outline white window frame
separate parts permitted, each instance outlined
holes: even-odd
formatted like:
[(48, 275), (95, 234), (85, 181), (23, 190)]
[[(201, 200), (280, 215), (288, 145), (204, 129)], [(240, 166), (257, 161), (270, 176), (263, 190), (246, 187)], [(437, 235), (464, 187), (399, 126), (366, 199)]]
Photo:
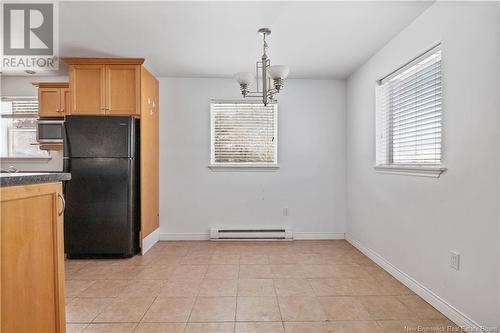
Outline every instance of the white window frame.
[(259, 101), (247, 100), (211, 100), (210, 105), (210, 159), (208, 167), (214, 171), (221, 170), (244, 170), (246, 169), (250, 171), (269, 170), (274, 170), (279, 168), (278, 159), (278, 106), (276, 102), (270, 103), (274, 108), (274, 134), (273, 132), (274, 140), (274, 153), (273, 162), (266, 163), (246, 162), (230, 163), (222, 162), (215, 162), (215, 147), (214, 142), (215, 128), (214, 105), (219, 103), (242, 104), (263, 104)]
[[(439, 178), (442, 173), (447, 170), (442, 163), (443, 161), (443, 145), (441, 140), (441, 161), (437, 164), (422, 164), (418, 163), (410, 164), (395, 164), (390, 162), (389, 160), (385, 163), (379, 163), (377, 161), (374, 167), (375, 171), (379, 173), (389, 174), (406, 175), (425, 177), (430, 177)], [(378, 101), (377, 91), (382, 84), (395, 77), (429, 56), (439, 50), (441, 50), (441, 44), (439, 43), (405, 64), (399, 67), (381, 79), (377, 80), (375, 89), (376, 91), (375, 118), (377, 123), (376, 138), (375, 142), (377, 159), (378, 160), (378, 151), (381, 147), (378, 139), (379, 133), (379, 112), (381, 112)], [(389, 159), (392, 153), (391, 148), (387, 147), (388, 151), (385, 152), (387, 159)], [(390, 142), (387, 142), (388, 146), (392, 146)], [(441, 128), (443, 128), (443, 124), (441, 120)]]

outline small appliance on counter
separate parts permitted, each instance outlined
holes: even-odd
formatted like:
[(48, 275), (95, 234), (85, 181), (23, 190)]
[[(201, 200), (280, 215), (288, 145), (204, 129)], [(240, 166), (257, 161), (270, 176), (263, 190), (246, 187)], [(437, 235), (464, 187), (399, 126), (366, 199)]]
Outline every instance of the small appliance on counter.
[(64, 218), (65, 246), (67, 258), (105, 258), (130, 257), (139, 252), (139, 164), (139, 120), (130, 117), (80, 116), (67, 116), (65, 125), (64, 158), (64, 171), (71, 173), (72, 180), (65, 185), (66, 208)]

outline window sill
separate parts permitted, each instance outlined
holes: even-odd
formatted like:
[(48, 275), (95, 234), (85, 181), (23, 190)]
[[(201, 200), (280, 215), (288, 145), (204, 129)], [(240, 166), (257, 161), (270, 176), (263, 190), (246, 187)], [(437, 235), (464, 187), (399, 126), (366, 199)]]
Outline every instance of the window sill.
[(442, 166), (415, 166), (393, 165), (379, 165), (374, 167), (377, 173), (390, 174), (403, 175), (423, 177), (439, 178), (442, 173), (448, 169)]
[(207, 167), (213, 171), (275, 171), (279, 169), (279, 165), (275, 164), (209, 164)]
[(0, 157), (0, 163), (49, 163), (52, 159), (52, 157)]

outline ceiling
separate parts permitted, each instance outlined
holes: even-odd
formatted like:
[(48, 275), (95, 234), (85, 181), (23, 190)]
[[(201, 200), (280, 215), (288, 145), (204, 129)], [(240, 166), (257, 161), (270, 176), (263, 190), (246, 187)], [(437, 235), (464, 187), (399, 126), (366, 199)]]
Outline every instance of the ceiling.
[(60, 56), (99, 56), (146, 57), (146, 66), (159, 77), (229, 77), (240, 71), (253, 71), (262, 51), (261, 38), (257, 31), (261, 26), (273, 29), (269, 39), (269, 54), (273, 64), (285, 64), (291, 67), (291, 78), (345, 78), (433, 3), (425, 1), (403, 1), (399, 2), (60, 2)]

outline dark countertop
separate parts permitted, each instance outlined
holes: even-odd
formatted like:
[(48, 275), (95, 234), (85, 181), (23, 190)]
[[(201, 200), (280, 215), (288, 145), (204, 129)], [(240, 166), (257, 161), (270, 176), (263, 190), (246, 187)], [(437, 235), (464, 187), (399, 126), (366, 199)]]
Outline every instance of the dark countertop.
[(13, 186), (35, 184), (44, 183), (48, 183), (64, 181), (71, 179), (71, 173), (58, 172), (56, 173), (0, 173), (0, 187), (4, 187)]

